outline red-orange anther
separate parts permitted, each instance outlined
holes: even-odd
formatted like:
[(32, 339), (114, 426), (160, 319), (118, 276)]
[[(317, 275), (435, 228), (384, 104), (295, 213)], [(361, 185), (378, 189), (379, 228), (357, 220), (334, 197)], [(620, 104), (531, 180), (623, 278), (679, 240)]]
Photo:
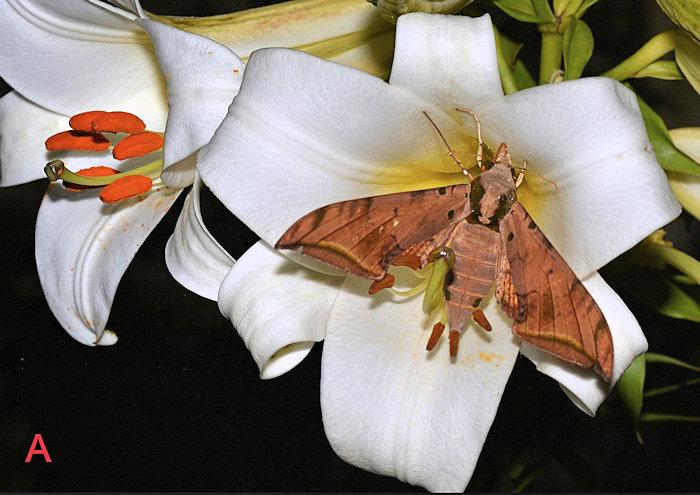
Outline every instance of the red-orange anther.
[(430, 351), (435, 347), (445, 328), (444, 324), (440, 322), (436, 322), (434, 326), (430, 337), (426, 347), (426, 351)]
[(113, 147), (113, 157), (118, 160), (122, 160), (135, 157), (143, 156), (153, 151), (160, 149), (163, 145), (163, 138), (158, 134), (151, 132), (142, 132), (125, 137)]
[(414, 270), (420, 269), (422, 263), (421, 258), (415, 255), (411, 254), (404, 254), (406, 255), (401, 255), (394, 260), (392, 264), (396, 266), (407, 266)]
[(395, 277), (391, 274), (387, 274), (381, 280), (377, 280), (373, 282), (370, 286), (369, 290), (369, 294), (373, 295), (374, 294), (385, 288), (393, 287), (395, 281)]
[(97, 114), (91, 122), (91, 130), (98, 132), (122, 132), (131, 134), (143, 132), (146, 128), (145, 123), (137, 116), (127, 112), (115, 111), (117, 112), (106, 112)]
[(459, 341), (461, 335), (459, 331), (451, 330), (449, 334), (450, 348), (450, 357), (455, 358), (457, 354)]
[(102, 202), (107, 203), (115, 203), (138, 195), (146, 192), (150, 190), (152, 186), (152, 180), (146, 176), (136, 175), (131, 175), (120, 178), (105, 187), (99, 196)]
[[(75, 174), (90, 177), (103, 177), (117, 174), (120, 171), (104, 166), (96, 166), (77, 171)], [(66, 189), (72, 191), (77, 191), (99, 187), (104, 187), (102, 186), (93, 186), (70, 183), (64, 180), (63, 184)]]
[(482, 310), (476, 309), (472, 314), (474, 321), (486, 331), (491, 331), (492, 327), (484, 314)]
[(98, 133), (88, 133), (73, 130), (61, 132), (50, 137), (45, 142), (46, 150), (73, 150), (96, 151), (103, 151), (109, 148), (111, 144), (104, 136)]
[(81, 113), (74, 116), (70, 118), (69, 123), (70, 127), (75, 130), (87, 132), (93, 132), (92, 123), (93, 119), (103, 114), (107, 114), (109, 112), (97, 110), (99, 111), (90, 111)]

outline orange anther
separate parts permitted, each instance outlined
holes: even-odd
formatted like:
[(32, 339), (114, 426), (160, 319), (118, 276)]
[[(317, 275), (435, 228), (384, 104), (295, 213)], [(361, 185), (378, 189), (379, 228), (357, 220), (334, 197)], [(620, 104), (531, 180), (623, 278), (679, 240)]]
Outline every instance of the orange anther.
[(105, 111), (88, 111), (75, 115), (69, 120), (69, 124), (72, 129), (80, 131), (89, 132), (93, 132), (92, 123), (93, 120), (100, 115), (109, 113)]
[(476, 323), (480, 326), (486, 331), (491, 331), (492, 327), (482, 311), (478, 309), (472, 313), (472, 317)]
[(434, 326), (430, 337), (426, 347), (426, 351), (430, 351), (435, 347), (445, 328), (444, 324), (440, 322), (436, 322)]
[(115, 203), (138, 195), (146, 192), (150, 190), (152, 186), (152, 180), (146, 176), (138, 175), (130, 175), (118, 179), (105, 187), (99, 196), (102, 202), (107, 203)]
[(123, 132), (131, 134), (143, 132), (146, 128), (145, 123), (137, 116), (127, 112), (106, 112), (96, 115), (91, 122), (91, 130), (98, 132)]
[(407, 266), (412, 269), (415, 270), (419, 269), (422, 265), (421, 258), (415, 255), (411, 254), (404, 254), (406, 255), (401, 255), (394, 260), (392, 264), (396, 266)]
[(118, 160), (122, 160), (135, 157), (143, 156), (153, 151), (160, 149), (163, 145), (163, 138), (158, 134), (151, 132), (142, 132), (125, 137), (113, 147), (113, 157)]
[[(104, 166), (96, 166), (77, 171), (76, 174), (91, 177), (103, 177), (117, 174), (120, 171)], [(76, 184), (64, 181), (63, 184), (66, 189), (72, 191), (77, 191), (94, 188), (103, 186), (92, 186)]]
[(109, 148), (111, 144), (104, 136), (98, 133), (88, 133), (73, 130), (71, 131), (65, 131), (54, 135), (50, 137), (45, 141), (46, 150), (74, 150), (97, 151), (103, 151)]
[(457, 354), (458, 346), (461, 333), (452, 329), (449, 334), (449, 338), (450, 344), (449, 348), (450, 352), (450, 357), (455, 358)]
[(392, 275), (387, 273), (381, 280), (377, 280), (372, 283), (369, 289), (369, 294), (374, 294), (385, 288), (393, 287), (396, 278)]

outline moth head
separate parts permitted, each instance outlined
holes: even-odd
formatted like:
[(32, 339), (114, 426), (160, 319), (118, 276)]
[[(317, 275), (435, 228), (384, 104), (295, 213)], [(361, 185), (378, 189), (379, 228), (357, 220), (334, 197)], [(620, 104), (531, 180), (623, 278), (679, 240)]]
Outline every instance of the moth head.
[(493, 166), (484, 172), (472, 182), (471, 206), (474, 214), (482, 224), (488, 225), (499, 222), (510, 209), (516, 198), (515, 191), (515, 184), (511, 168), (496, 161)]

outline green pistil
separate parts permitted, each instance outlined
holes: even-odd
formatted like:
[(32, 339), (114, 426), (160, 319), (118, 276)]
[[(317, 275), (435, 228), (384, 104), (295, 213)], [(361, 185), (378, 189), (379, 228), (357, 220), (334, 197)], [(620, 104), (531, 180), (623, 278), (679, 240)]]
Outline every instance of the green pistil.
[(161, 159), (131, 170), (111, 175), (101, 176), (86, 176), (75, 173), (69, 170), (61, 160), (54, 160), (48, 163), (44, 169), (46, 174), (50, 181), (56, 181), (60, 179), (68, 183), (85, 186), (94, 187), (98, 187), (105, 186), (121, 178), (132, 175), (143, 175), (154, 179), (159, 178), (163, 163)]

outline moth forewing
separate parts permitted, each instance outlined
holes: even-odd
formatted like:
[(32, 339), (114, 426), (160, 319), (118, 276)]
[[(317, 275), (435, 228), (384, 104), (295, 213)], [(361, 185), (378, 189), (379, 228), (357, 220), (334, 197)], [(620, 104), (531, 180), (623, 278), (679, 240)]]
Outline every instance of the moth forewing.
[(384, 195), (335, 203), (318, 209), (306, 215), (293, 224), (278, 241), (275, 247), (279, 249), (297, 249), (303, 246), (303, 253), (352, 274), (365, 278), (379, 280), (383, 278), (390, 263), (405, 251), (419, 243), (426, 241), (442, 231), (455, 226), (471, 212), (469, 183), (452, 186)]

